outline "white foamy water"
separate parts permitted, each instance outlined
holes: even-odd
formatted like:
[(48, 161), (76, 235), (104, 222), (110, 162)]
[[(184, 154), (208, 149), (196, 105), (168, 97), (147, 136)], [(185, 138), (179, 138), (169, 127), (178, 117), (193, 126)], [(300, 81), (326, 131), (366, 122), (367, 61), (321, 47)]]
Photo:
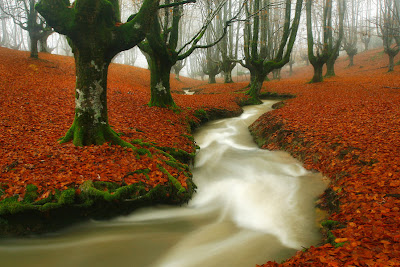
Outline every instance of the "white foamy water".
[(280, 261), (294, 254), (297, 250), (317, 244), (320, 238), (315, 222), (314, 199), (326, 189), (321, 175), (307, 171), (287, 153), (262, 150), (255, 145), (247, 129), (250, 124), (263, 113), (270, 110), (275, 101), (266, 101), (263, 105), (247, 107), (240, 117), (215, 121), (203, 126), (195, 135), (195, 139), (201, 149), (196, 157), (196, 162), (193, 170), (194, 180), (198, 187), (197, 193), (186, 207), (156, 207), (137, 211), (128, 216), (120, 217), (110, 221), (92, 222), (83, 224), (53, 235), (37, 238), (0, 240), (0, 255), (2, 266), (103, 266), (158, 266), (162, 267), (219, 266), (254, 266), (270, 260)]

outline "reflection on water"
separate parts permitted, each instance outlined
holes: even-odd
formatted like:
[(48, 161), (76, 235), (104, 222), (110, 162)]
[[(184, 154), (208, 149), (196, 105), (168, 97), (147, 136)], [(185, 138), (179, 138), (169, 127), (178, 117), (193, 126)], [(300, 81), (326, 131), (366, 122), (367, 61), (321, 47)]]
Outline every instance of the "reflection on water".
[(140, 210), (127, 216), (108, 221), (92, 221), (55, 234), (34, 238), (0, 240), (0, 257), (2, 266), (95, 266), (158, 266), (162, 267), (217, 266), (253, 266), (271, 260), (280, 261), (292, 255), (298, 250), (318, 243), (320, 237), (315, 225), (314, 198), (323, 192), (325, 185), (320, 174), (308, 172), (299, 163), (286, 153), (261, 150), (254, 143), (246, 127), (259, 116), (269, 110), (274, 101), (266, 101), (264, 105), (247, 107), (241, 117), (214, 121), (201, 128), (195, 135), (195, 139), (201, 149), (196, 158), (196, 162), (193, 172), (198, 191), (190, 203), (183, 207), (158, 207)]

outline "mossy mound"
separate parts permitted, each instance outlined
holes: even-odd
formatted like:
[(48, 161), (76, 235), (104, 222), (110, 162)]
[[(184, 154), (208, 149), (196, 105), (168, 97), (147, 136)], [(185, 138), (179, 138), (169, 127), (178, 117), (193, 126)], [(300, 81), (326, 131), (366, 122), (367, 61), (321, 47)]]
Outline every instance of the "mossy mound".
[(159, 204), (163, 204), (180, 205), (188, 202), (192, 196), (196, 187), (190, 178), (186, 180), (187, 185), (187, 189), (183, 188), (176, 179), (165, 185), (158, 185), (148, 191), (144, 183), (140, 183), (122, 186), (108, 182), (99, 182), (87, 181), (82, 184), (78, 189), (70, 188), (61, 192), (58, 191), (44, 199), (34, 202), (32, 195), (37, 193), (33, 186), (22, 201), (19, 201), (17, 196), (5, 199), (0, 202), (0, 236), (6, 236), (25, 235), (43, 233), (53, 231), (72, 224), (78, 222), (90, 219), (108, 219), (120, 215), (127, 214), (138, 208)]

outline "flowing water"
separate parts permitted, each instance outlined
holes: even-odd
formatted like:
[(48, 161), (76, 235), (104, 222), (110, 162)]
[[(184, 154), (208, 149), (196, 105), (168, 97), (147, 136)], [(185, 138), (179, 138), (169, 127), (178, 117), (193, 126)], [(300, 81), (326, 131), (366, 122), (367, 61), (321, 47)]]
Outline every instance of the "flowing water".
[(197, 156), (193, 172), (198, 189), (196, 194), (186, 207), (156, 207), (137, 211), (128, 216), (122, 217), (109, 221), (91, 221), (51, 235), (21, 239), (0, 240), (0, 266), (97, 266), (164, 266), (181, 267), (200, 266), (204, 267), (219, 266), (254, 266), (270, 260), (280, 261), (292, 255), (298, 250), (318, 243), (320, 238), (316, 225), (314, 203), (316, 196), (322, 193), (326, 186), (321, 175), (307, 171), (287, 153), (266, 151), (258, 148), (247, 130), (247, 126), (263, 113), (271, 109), (272, 101), (266, 101), (263, 105), (247, 107), (240, 117), (214, 121), (202, 127), (195, 135), (195, 139), (201, 149)]

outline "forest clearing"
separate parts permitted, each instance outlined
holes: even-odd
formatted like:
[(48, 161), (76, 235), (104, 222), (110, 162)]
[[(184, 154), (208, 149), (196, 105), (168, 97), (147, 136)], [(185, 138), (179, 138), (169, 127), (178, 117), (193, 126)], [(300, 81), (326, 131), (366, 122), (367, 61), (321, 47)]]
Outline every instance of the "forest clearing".
[[(222, 117), (240, 114), (239, 98), (246, 98), (241, 92), (247, 83), (205, 85), (200, 81), (184, 78), (180, 82), (172, 79), (171, 91), (180, 112), (147, 106), (150, 96), (147, 84), (150, 78), (148, 70), (116, 64), (111, 64), (109, 79), (109, 122), (124, 140), (132, 142), (138, 150), (110, 145), (77, 147), (69, 143), (60, 145), (57, 141), (70, 125), (74, 110), (74, 87), (75, 79), (73, 58), (43, 54), (39, 60), (29, 59), (27, 53), (0, 48), (0, 101), (1, 199), (1, 215), (15, 212), (6, 203), (11, 200), (31, 205), (36, 201), (47, 203), (57, 201), (57, 194), (70, 189), (77, 200), (82, 192), (82, 184), (87, 181), (116, 183), (120, 186), (141, 182), (146, 192), (158, 185), (171, 184), (171, 175), (188, 191), (187, 181), (191, 178), (187, 160), (197, 149), (191, 138), (190, 124), (199, 124), (201, 119), (206, 120), (206, 113), (211, 117)], [(324, 224), (325, 244), (305, 249), (286, 261), (282, 266), (398, 266), (400, 262), (399, 206), (400, 202), (400, 143), (400, 79), (398, 66), (393, 72), (386, 73), (387, 59), (380, 48), (357, 55), (354, 59), (355, 66), (347, 68), (347, 57), (339, 57), (336, 68), (337, 76), (315, 84), (307, 84), (313, 73), (309, 67), (296, 68), (292, 77), (264, 83), (263, 92), (297, 95), (294, 99), (285, 100), (283, 107), (265, 114), (250, 127), (258, 142), (264, 149), (285, 150), (304, 163), (305, 168), (321, 172), (331, 180), (330, 187), (318, 202), (318, 206), (330, 213)], [(174, 155), (181, 155), (180, 162), (172, 164), (165, 151)], [(197, 92), (191, 96), (182, 94), (187, 87)], [(263, 266), (274, 266), (278, 263), (268, 262)], [(106, 186), (99, 190), (112, 190)], [(29, 191), (30, 185), (37, 189)]]

